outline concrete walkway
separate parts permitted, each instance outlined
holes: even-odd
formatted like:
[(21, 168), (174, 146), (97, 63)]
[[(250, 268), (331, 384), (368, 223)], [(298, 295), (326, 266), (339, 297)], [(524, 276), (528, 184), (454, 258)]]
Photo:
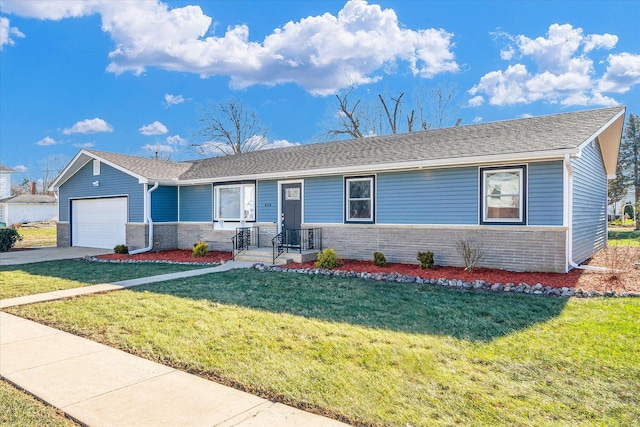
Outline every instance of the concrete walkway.
[[(97, 426), (344, 426), (340, 422), (261, 398), (127, 353), (38, 323), (0, 312), (0, 376), (64, 412), (84, 425)], [(48, 293), (0, 301), (0, 308), (130, 287), (150, 283), (250, 266), (251, 262), (232, 261), (220, 266)]]

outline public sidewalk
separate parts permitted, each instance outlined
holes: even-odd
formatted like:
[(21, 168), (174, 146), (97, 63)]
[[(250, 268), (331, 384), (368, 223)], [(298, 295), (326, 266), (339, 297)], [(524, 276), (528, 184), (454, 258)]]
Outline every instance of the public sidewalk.
[[(127, 353), (35, 322), (0, 312), (0, 376), (64, 412), (81, 423), (92, 426), (344, 426), (340, 422), (258, 397)], [(49, 293), (0, 301), (0, 308), (124, 288), (161, 281), (244, 267), (253, 264), (234, 261), (220, 266)]]

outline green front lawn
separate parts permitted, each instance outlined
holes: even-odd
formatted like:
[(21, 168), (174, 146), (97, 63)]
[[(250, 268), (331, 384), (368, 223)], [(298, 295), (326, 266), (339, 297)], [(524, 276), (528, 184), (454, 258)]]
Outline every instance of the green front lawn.
[(636, 231), (631, 229), (616, 229), (608, 231), (608, 244), (618, 246), (640, 246), (640, 231)]
[(275, 400), (319, 411), (356, 424), (391, 425), (634, 425), (640, 416), (640, 299), (567, 299), (452, 291), (427, 285), (376, 283), (356, 279), (236, 270), (104, 294), (9, 309), (11, 313), (27, 317)]
[(17, 229), (18, 233), (24, 238), (20, 241), (16, 242), (15, 248), (24, 248), (43, 247), (56, 246), (56, 229), (55, 224), (38, 224), (37, 226), (31, 227), (21, 227)]
[(42, 426), (61, 427), (70, 427), (77, 426), (77, 424), (64, 417), (63, 413), (37, 400), (30, 395), (14, 387), (10, 384), (4, 381), (0, 380), (0, 426), (21, 426), (25, 427), (29, 426), (38, 427)]
[(103, 283), (109, 283), (118, 281), (193, 269), (202, 267), (191, 265), (185, 265), (150, 263), (102, 263), (73, 260), (62, 260), (20, 265), (0, 266), (0, 299), (9, 298)]

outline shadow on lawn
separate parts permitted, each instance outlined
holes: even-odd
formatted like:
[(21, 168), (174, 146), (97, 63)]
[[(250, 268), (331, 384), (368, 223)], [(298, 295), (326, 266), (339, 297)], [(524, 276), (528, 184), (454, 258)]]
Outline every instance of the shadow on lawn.
[(206, 265), (200, 266), (187, 266), (167, 264), (147, 263), (130, 264), (126, 263), (107, 263), (89, 262), (81, 260), (55, 260), (28, 264), (0, 266), (0, 273), (16, 271), (35, 277), (39, 276), (46, 277), (52, 277), (79, 282), (79, 286), (103, 283), (107, 283), (134, 278), (150, 276), (171, 272), (207, 267)]
[(560, 314), (566, 303), (566, 298), (538, 297), (526, 295), (508, 295), (477, 292), (465, 292), (439, 288), (432, 285), (385, 283), (343, 278), (250, 270), (234, 270), (229, 272), (219, 273), (135, 288), (138, 292), (145, 291), (229, 305), (234, 305), (276, 313), (284, 313), (309, 318), (409, 333), (445, 335), (473, 341), (489, 341), (553, 318)]

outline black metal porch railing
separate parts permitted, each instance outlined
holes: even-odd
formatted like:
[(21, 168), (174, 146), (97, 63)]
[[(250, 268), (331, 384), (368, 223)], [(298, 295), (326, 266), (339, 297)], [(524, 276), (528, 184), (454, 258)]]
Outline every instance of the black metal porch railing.
[(301, 229), (286, 229), (279, 233), (272, 239), (273, 251), (273, 263), (281, 255), (286, 252), (297, 252), (301, 253), (304, 251), (317, 249), (318, 250), (322, 250), (322, 228), (303, 228)]
[(236, 234), (232, 238), (232, 260), (240, 253), (247, 250), (252, 246), (259, 246), (259, 227), (241, 227), (236, 229)]

